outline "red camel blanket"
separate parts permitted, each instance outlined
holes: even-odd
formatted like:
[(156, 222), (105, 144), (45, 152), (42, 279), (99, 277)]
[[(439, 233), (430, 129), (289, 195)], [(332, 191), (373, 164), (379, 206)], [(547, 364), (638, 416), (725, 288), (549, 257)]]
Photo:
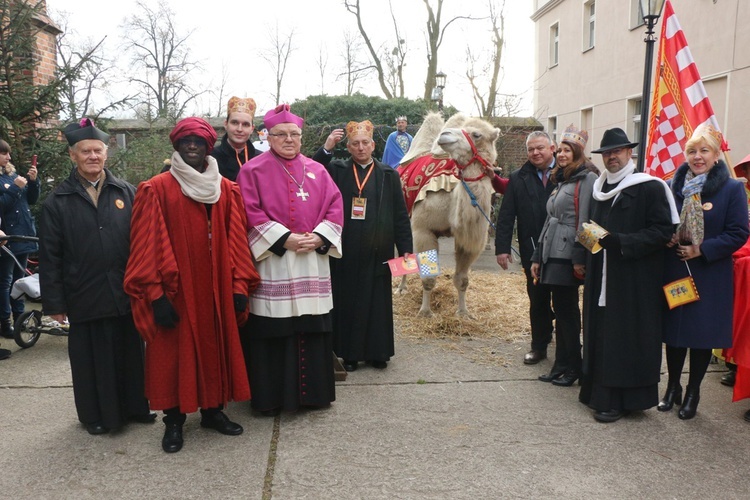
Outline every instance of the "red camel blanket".
[(436, 158), (428, 154), (425, 154), (404, 165), (398, 167), (402, 188), (406, 203), (407, 209), (410, 215), (414, 204), (420, 191), (432, 178), (443, 175), (449, 175), (458, 177), (457, 167), (454, 160), (450, 158)]

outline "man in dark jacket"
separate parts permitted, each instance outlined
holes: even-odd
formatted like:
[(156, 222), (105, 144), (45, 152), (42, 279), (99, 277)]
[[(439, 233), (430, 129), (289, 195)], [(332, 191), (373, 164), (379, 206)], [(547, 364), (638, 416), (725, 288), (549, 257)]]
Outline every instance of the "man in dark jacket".
[(605, 249), (587, 257), (584, 293), (584, 322), (583, 371), (580, 401), (595, 410), (594, 417), (598, 422), (614, 422), (631, 411), (647, 409), (657, 404), (662, 352), (662, 311), (664, 307), (663, 282), (664, 251), (673, 234), (674, 224), (679, 220), (674, 201), (665, 183), (656, 177), (636, 172), (631, 150), (638, 144), (630, 142), (623, 130), (615, 128), (604, 132), (599, 149), (591, 152), (602, 154), (606, 170), (594, 184), (590, 218), (609, 232), (598, 243)]
[(509, 264), (513, 262), (511, 247), (514, 225), (517, 221), (517, 232), (521, 261), (527, 280), (527, 293), (530, 301), (531, 349), (524, 357), (524, 364), (535, 364), (547, 357), (547, 347), (550, 342), (553, 328), (553, 316), (549, 286), (534, 282), (530, 271), (532, 254), (536, 246), (546, 218), (546, 203), (553, 189), (553, 183), (549, 181), (549, 174), (555, 163), (554, 153), (555, 147), (549, 135), (542, 131), (534, 131), (528, 135), (526, 141), (528, 161), (519, 169), (511, 173), (498, 216), (495, 245), (495, 252), (498, 264), (506, 271)]
[(224, 124), (226, 131), (218, 147), (214, 147), (210, 154), (217, 160), (220, 175), (234, 182), (242, 165), (260, 153), (255, 148), (250, 138), (254, 128), (253, 121), (257, 103), (251, 98), (232, 97), (228, 102), (227, 109), (227, 117)]
[[(373, 158), (374, 147), (373, 134), (374, 127), (370, 121), (357, 122), (351, 121), (346, 125), (347, 149), (351, 155), (350, 159), (323, 162), (342, 194), (344, 207), (344, 226), (342, 242), (342, 259), (331, 259), (332, 288), (334, 305), (333, 312), (334, 352), (344, 359), (344, 368), (348, 371), (356, 371), (359, 361), (366, 361), (376, 368), (383, 369), (394, 354), (394, 337), (391, 276), (386, 261), (394, 257), (394, 245), (399, 255), (413, 252), (411, 227), (397, 171)], [(337, 129), (328, 138), (335, 145), (342, 136), (341, 129)]]
[(40, 282), (44, 312), (60, 323), (70, 320), (68, 345), (77, 415), (90, 434), (102, 434), (120, 427), (128, 420), (146, 423), (155, 421), (155, 414), (150, 414), (144, 392), (143, 346), (132, 319), (129, 298), (123, 290), (124, 273), (129, 253), (130, 217), (135, 190), (133, 186), (115, 177), (104, 166), (109, 136), (96, 128), (91, 120), (85, 118), (79, 123), (70, 124), (63, 130), (69, 145), (70, 158), (76, 165), (67, 179), (50, 194), (44, 202), (40, 227)]

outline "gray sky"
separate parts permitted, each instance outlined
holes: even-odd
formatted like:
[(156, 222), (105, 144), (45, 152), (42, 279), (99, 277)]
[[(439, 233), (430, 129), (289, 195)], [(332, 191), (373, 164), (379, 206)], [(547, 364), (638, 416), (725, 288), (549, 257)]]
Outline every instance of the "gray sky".
[[(289, 102), (322, 92), (316, 59), (321, 46), (328, 54), (327, 78), (323, 88), (327, 95), (342, 95), (345, 91), (345, 80), (335, 78), (344, 66), (341, 54), (343, 31), (349, 29), (356, 33), (355, 17), (346, 11), (341, 0), (285, 0), (281, 2), (264, 2), (241, 0), (215, 0), (211, 2), (190, 0), (166, 0), (176, 15), (176, 23), (181, 32), (195, 30), (190, 39), (194, 59), (200, 61), (204, 69), (194, 80), (196, 88), (219, 88), (223, 67), (227, 67), (228, 79), (224, 102), (231, 95), (254, 97), (261, 113), (273, 106), (274, 76), (272, 69), (258, 53), (269, 44), (269, 34), (278, 21), (281, 34), (295, 30), (293, 43), (296, 49), (291, 55), (282, 89), (282, 100)], [(121, 78), (126, 79), (128, 60), (121, 50), (123, 20), (134, 12), (136, 0), (122, 0), (103, 3), (95, 0), (47, 0), (48, 8), (54, 16), (56, 12), (67, 12), (68, 22), (78, 38), (87, 37), (98, 40), (107, 35), (106, 45), (108, 57), (118, 60)], [(530, 19), (532, 0), (507, 0), (505, 8), (506, 48), (503, 56), (504, 76), (500, 92), (523, 95), (521, 115), (531, 115), (532, 109), (534, 24)], [(462, 21), (451, 25), (440, 51), (439, 68), (448, 75), (443, 101), (469, 114), (477, 114), (466, 77), (466, 46), (470, 41), (474, 52), (490, 49), (489, 21)], [(426, 10), (422, 0), (394, 0), (395, 10), (404, 21), (402, 25), (408, 48), (406, 72), (406, 98), (422, 97), (426, 65), (425, 34)], [(362, 0), (364, 23), (376, 46), (394, 37), (387, 0)], [(486, 12), (486, 0), (445, 0), (443, 21), (457, 14), (479, 16)], [(216, 98), (205, 97), (191, 113), (216, 112), (218, 105)], [(359, 89), (363, 94), (383, 96), (373, 75)], [(115, 84), (113, 94), (124, 93), (128, 90)], [(155, 5), (157, 0), (147, 0), (148, 5)]]

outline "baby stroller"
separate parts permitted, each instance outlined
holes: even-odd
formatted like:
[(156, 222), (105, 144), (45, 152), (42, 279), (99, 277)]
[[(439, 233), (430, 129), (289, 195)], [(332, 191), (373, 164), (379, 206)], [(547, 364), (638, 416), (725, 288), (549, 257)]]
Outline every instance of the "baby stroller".
[[(41, 310), (32, 309), (26, 311), (15, 320), (14, 327), (14, 339), (17, 345), (23, 348), (32, 347), (38, 340), (42, 333), (59, 336), (68, 336), (68, 325), (59, 323), (44, 315)], [(41, 296), (38, 273), (22, 267), (7, 245), (2, 245), (0, 250), (11, 256), (19, 268), (23, 269), (26, 276), (17, 280), (13, 285), (11, 292), (11, 297), (17, 299), (23, 296), (32, 302), (41, 303)], [(29, 236), (12, 235), (0, 236), (0, 242), (11, 241), (29, 241), (38, 242), (38, 238)]]

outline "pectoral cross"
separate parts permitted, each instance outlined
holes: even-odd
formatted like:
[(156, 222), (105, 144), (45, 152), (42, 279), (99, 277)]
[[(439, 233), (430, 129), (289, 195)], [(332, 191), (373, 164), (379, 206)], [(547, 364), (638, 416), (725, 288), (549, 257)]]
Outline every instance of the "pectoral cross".
[(297, 197), (301, 197), (302, 199), (302, 201), (307, 201), (306, 200), (310, 193), (304, 192), (303, 187), (300, 186), (299, 188), (299, 192), (297, 193), (296, 194)]

